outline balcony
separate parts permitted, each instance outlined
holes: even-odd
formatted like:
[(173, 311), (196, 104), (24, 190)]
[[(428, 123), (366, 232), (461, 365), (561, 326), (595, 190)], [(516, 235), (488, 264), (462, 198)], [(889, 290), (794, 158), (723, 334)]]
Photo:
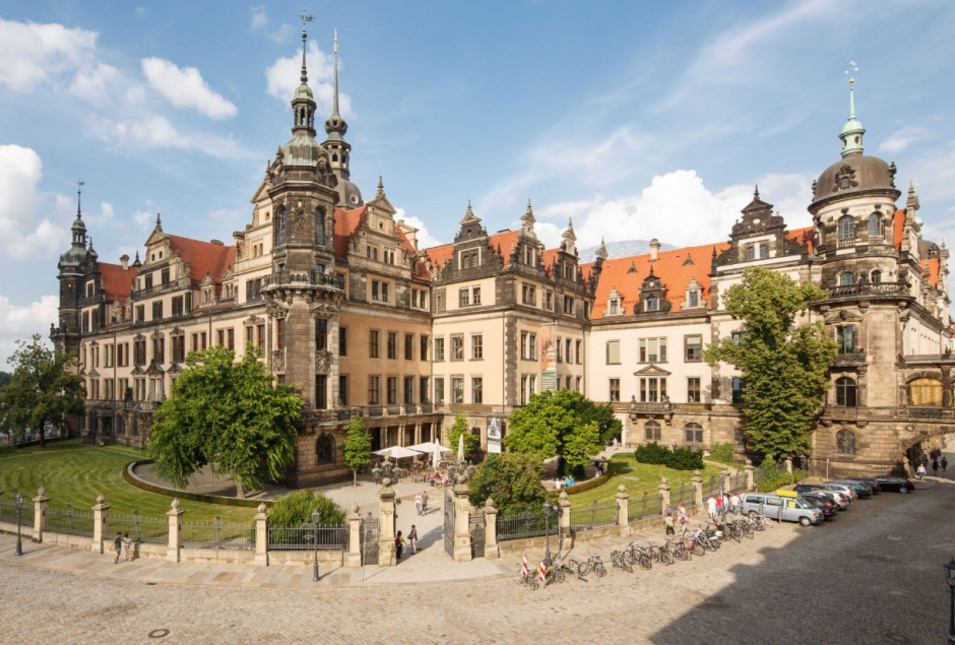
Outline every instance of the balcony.
[(320, 286), (330, 287), (344, 291), (344, 277), (335, 273), (321, 273), (314, 271), (279, 271), (262, 278), (261, 289), (263, 290), (269, 287), (289, 286), (293, 285)]
[(867, 365), (867, 356), (864, 350), (854, 352), (837, 354), (834, 364), (834, 367), (857, 367)]
[(849, 285), (836, 286), (828, 289), (829, 295), (829, 300), (845, 298), (868, 297), (888, 297), (909, 296), (909, 291), (910, 285), (906, 282), (882, 282), (878, 283), (864, 283)]

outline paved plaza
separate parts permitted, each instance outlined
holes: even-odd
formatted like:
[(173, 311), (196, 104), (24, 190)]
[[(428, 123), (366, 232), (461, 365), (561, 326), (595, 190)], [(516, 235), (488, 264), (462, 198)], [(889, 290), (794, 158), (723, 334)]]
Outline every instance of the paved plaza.
[[(906, 496), (889, 493), (857, 503), (842, 516), (819, 527), (778, 526), (740, 544), (730, 543), (704, 558), (631, 574), (612, 570), (604, 579), (576, 580), (532, 592), (516, 584), (517, 556), (454, 565), (444, 553), (439, 540), (428, 542), (422, 552), (394, 567), (323, 571), (322, 582), (312, 584), (308, 568), (185, 563), (175, 565), (147, 558), (113, 566), (111, 556), (28, 543), (21, 559), (13, 555), (14, 539), (0, 535), (0, 631), (4, 643), (332, 643), (590, 643), (668, 644), (703, 643), (943, 643), (950, 604), (942, 566), (954, 553), (955, 483), (945, 479), (921, 484), (919, 492)], [(619, 538), (577, 546), (577, 556), (592, 551), (604, 554), (626, 541)], [(662, 531), (651, 530), (637, 536), (638, 541), (662, 540)], [(410, 520), (413, 503), (399, 511)]]

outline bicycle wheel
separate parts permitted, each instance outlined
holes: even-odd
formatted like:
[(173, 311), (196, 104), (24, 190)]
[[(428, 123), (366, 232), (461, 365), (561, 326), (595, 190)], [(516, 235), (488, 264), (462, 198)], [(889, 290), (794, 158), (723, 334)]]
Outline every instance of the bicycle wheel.
[(533, 590), (537, 590), (539, 588), (539, 584), (536, 579), (532, 578), (530, 578), (527, 584), (529, 588), (533, 591)]
[(594, 570), (598, 577), (604, 577), (607, 572), (605, 567), (602, 562), (597, 562), (594, 566)]
[(667, 566), (672, 565), (675, 561), (671, 553), (665, 550), (661, 550), (660, 555), (660, 559), (661, 563)]
[(706, 552), (705, 544), (703, 539), (697, 538), (693, 541), (694, 546), (693, 553), (701, 557), (705, 556)]
[(768, 528), (772, 528), (773, 527), (775, 523), (773, 519), (764, 516), (762, 519), (762, 523), (764, 527)]
[(623, 552), (624, 561), (629, 565), (633, 565), (635, 561), (635, 558), (632, 550), (628, 550)]
[(638, 557), (638, 562), (641, 568), (649, 571), (652, 567), (652, 562), (648, 555), (641, 552)]
[(674, 556), (678, 559), (682, 561), (687, 561), (691, 559), (691, 555), (682, 544), (677, 544), (674, 549)]
[(589, 574), (593, 570), (589, 561), (585, 561), (580, 563), (579, 562), (577, 575), (582, 578)]

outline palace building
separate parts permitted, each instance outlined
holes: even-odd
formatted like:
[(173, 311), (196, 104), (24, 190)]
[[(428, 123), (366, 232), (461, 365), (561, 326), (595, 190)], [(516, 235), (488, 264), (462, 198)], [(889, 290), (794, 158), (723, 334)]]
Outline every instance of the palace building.
[(219, 344), (241, 354), (253, 346), (279, 382), (294, 383), (306, 403), (290, 484), (304, 487), (348, 475), (338, 447), (353, 416), (363, 416), (373, 436), (373, 449), (442, 439), (456, 414), (465, 413), (484, 450), (498, 452), (509, 414), (542, 389), (571, 388), (613, 405), (623, 423), (626, 446), (650, 441), (704, 447), (729, 440), (744, 449), (739, 394), (745, 383), (726, 364), (711, 368), (701, 360), (704, 346), (745, 330), (721, 308), (720, 297), (751, 266), (765, 266), (828, 289), (828, 298), (805, 313), (805, 320), (822, 320), (840, 348), (828, 397), (815, 422), (812, 466), (833, 472), (886, 473), (955, 430), (947, 248), (922, 239), (918, 197), (910, 186), (904, 206), (899, 206), (895, 165), (864, 154), (862, 125), (855, 117), (850, 86), (850, 117), (842, 131), (842, 154), (813, 184), (812, 228), (790, 230), (757, 191), (725, 242), (665, 251), (654, 240), (649, 255), (610, 259), (603, 245), (592, 263), (580, 264), (573, 225), (569, 224), (557, 249), (546, 249), (535, 233), (535, 216), (529, 201), (519, 229), (488, 233), (469, 204), (452, 244), (419, 249), (415, 229), (398, 219), (380, 180), (371, 201), (350, 180), (351, 147), (345, 137), (349, 126), (339, 113), (337, 63), (333, 113), (324, 121), (325, 139), (316, 139), (316, 103), (308, 83), (303, 31), (301, 82), (292, 99), (292, 139), (278, 147), (253, 198), (249, 223), (230, 242), (193, 240), (165, 232), (158, 215), (141, 257), (112, 264), (100, 260), (87, 233), (78, 196), (71, 246), (59, 260), (60, 309), (50, 335), (58, 350), (76, 356), (87, 385), (86, 413), (76, 426), (90, 440), (144, 446), (157, 404), (170, 395), (188, 352)]

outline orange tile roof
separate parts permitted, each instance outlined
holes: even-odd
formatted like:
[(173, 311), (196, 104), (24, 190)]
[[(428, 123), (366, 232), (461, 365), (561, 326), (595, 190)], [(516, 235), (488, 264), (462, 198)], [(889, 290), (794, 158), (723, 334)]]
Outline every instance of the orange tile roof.
[(226, 271), (234, 265), (235, 253), (235, 248), (231, 245), (216, 244), (173, 235), (167, 235), (173, 252), (179, 252), (181, 259), (189, 264), (191, 281), (194, 286), (198, 286), (208, 273), (216, 283), (220, 282)]
[(358, 208), (348, 210), (340, 208), (336, 208), (334, 214), (334, 233), (335, 237), (334, 242), (336, 257), (340, 259), (346, 259), (347, 255), (348, 245), (352, 236), (361, 224), (366, 221), (367, 213), (367, 204)]
[(901, 251), (901, 244), (903, 236), (906, 209), (899, 209), (894, 213), (893, 224), (893, 240), (896, 251)]
[[(516, 246), (521, 233), (521, 230), (508, 230), (489, 235), (487, 245), (489, 249), (495, 252), (499, 250), (503, 258), (503, 265), (505, 269), (509, 268), (512, 248)], [(453, 258), (454, 244), (446, 244), (423, 250), (426, 256), (433, 266), (442, 267)], [(544, 250), (545, 266), (548, 266), (546, 261), (550, 254), (555, 254), (556, 250)]]
[(929, 284), (934, 288), (938, 288), (939, 271), (940, 263), (939, 258), (929, 258), (922, 261), (922, 266), (923, 270), (927, 270), (929, 274)]
[(786, 238), (798, 242), (802, 245), (804, 238), (808, 248), (808, 252), (811, 253), (814, 251), (814, 231), (812, 226), (803, 228), (791, 230), (786, 232)]
[[(426, 281), (430, 281), (430, 274), (420, 256), (415, 260), (412, 274), (412, 278)], [(407, 254), (412, 255), (416, 253), (415, 249), (405, 234), (401, 230), (396, 227), (395, 229), (399, 239), (399, 245)]]
[(122, 265), (98, 262), (98, 267), (101, 273), (104, 292), (107, 302), (112, 302), (117, 301), (124, 302), (128, 299), (130, 292), (132, 283), (138, 272), (136, 267), (130, 266), (127, 270), (123, 270)]

